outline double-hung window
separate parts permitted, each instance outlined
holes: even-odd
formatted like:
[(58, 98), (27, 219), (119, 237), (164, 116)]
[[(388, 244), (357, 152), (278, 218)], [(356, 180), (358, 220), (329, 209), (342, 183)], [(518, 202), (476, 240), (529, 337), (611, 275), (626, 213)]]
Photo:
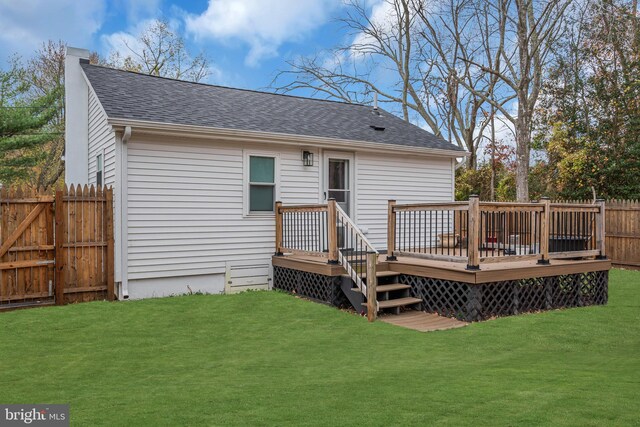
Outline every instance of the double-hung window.
[(249, 157), (248, 190), (248, 195), (249, 213), (265, 213), (274, 212), (276, 193), (276, 157), (251, 155)]
[(101, 153), (96, 156), (96, 186), (98, 187), (102, 187), (103, 185), (103, 173), (104, 167), (103, 154)]

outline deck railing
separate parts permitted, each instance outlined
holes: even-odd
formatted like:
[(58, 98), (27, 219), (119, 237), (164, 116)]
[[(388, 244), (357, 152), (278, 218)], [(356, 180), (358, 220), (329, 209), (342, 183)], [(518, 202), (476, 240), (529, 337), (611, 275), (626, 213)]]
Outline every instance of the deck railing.
[(480, 263), (531, 259), (542, 259), (542, 228), (546, 210), (545, 204), (537, 203), (509, 203), (479, 202), (478, 239), (478, 257)]
[(388, 259), (393, 260), (398, 256), (408, 256), (454, 262), (466, 262), (469, 269), (478, 269), (482, 263), (537, 259), (539, 263), (548, 263), (549, 259), (586, 257), (593, 256), (604, 257), (604, 201), (598, 201), (594, 204), (555, 204), (544, 198), (539, 202), (521, 203), (480, 202), (477, 196), (472, 196), (468, 202), (409, 204), (397, 204), (392, 200), (388, 202)]
[(349, 217), (338, 205), (334, 199), (330, 199), (327, 204), (311, 205), (283, 206), (281, 202), (276, 202), (275, 210), (276, 216), (276, 255), (283, 255), (287, 253), (325, 257), (328, 263), (341, 265), (357, 287), (367, 298), (367, 308), (368, 318), (371, 322), (376, 319), (378, 308), (376, 290), (377, 284), (376, 269), (378, 258), (378, 252)]
[(578, 256), (604, 256), (604, 201), (595, 205), (585, 204), (565, 204), (557, 203), (551, 204), (550, 213), (549, 236), (549, 258), (570, 258)]
[(310, 205), (282, 206), (282, 202), (276, 202), (275, 210), (276, 214), (276, 254), (289, 253), (303, 254), (319, 256), (326, 256), (329, 248), (329, 237), (327, 223), (327, 219), (329, 214), (327, 205)]
[(431, 259), (437, 259), (453, 261), (466, 261), (466, 251), (469, 236), (466, 232), (469, 226), (469, 204), (465, 202), (396, 205), (395, 201), (389, 201), (388, 253), (390, 257), (407, 255)]

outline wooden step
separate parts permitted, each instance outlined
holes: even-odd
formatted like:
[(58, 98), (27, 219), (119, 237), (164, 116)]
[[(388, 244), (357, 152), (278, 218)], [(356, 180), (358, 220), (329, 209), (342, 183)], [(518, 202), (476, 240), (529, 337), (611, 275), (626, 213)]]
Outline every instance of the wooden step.
[[(396, 283), (392, 283), (394, 284), (378, 285), (376, 289), (378, 293), (379, 292), (386, 292), (412, 288), (410, 287), (412, 286), (403, 284)], [(356, 287), (350, 289), (355, 292), (360, 292), (360, 289)]]
[[(379, 309), (398, 307), (416, 304), (423, 302), (420, 298), (406, 297), (405, 298), (391, 299), (393, 300), (378, 301), (378, 305)], [(362, 303), (363, 306), (366, 306), (366, 303)]]
[[(377, 271), (376, 273), (376, 277), (391, 277), (398, 276), (401, 274), (400, 273), (392, 271)], [(366, 277), (366, 273), (362, 273), (361, 276), (364, 280)]]

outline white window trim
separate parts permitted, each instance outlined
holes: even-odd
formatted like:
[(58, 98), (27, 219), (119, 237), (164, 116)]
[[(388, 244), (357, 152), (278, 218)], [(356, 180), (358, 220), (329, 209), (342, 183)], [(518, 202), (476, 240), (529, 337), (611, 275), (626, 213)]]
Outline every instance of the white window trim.
[(250, 191), (249, 178), (250, 161), (249, 160), (251, 156), (266, 157), (274, 158), (274, 182), (275, 186), (274, 193), (274, 202), (280, 200), (280, 154), (272, 151), (256, 150), (243, 150), (243, 217), (274, 217), (276, 212), (260, 212), (262, 211), (252, 212), (249, 209), (249, 195)]

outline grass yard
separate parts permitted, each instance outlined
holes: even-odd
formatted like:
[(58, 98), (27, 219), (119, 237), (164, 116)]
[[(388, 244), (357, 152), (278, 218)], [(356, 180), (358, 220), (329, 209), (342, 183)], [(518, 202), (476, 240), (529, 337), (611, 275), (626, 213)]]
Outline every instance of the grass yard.
[(640, 403), (640, 271), (612, 270), (610, 278), (610, 301), (608, 306), (571, 309), (499, 319), (447, 331), (421, 333), (378, 322), (369, 325), (365, 319), (277, 292), (257, 292), (226, 296), (190, 296), (120, 303), (101, 302), (0, 313), (0, 403), (71, 403), (71, 425), (333, 425), (492, 425), (638, 425)]

